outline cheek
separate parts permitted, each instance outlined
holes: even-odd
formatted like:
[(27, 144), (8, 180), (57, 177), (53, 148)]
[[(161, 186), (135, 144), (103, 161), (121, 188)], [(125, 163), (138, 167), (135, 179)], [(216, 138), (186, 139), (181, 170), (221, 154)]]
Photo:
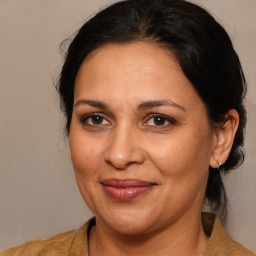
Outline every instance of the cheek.
[(188, 130), (187, 132), (181, 131), (181, 132), (169, 137), (168, 140), (157, 140), (158, 147), (156, 148), (152, 146), (147, 148), (151, 148), (149, 155), (151, 160), (164, 177), (168, 179), (169, 177), (173, 183), (177, 184), (177, 180), (183, 183), (183, 181), (188, 180), (194, 181), (198, 180), (198, 176), (205, 177), (205, 175), (208, 175), (208, 171), (209, 163), (211, 155), (211, 137), (212, 135), (210, 131), (206, 129), (200, 134), (195, 130)]
[(102, 149), (102, 144), (100, 143), (91, 136), (86, 136), (85, 132), (79, 127), (70, 128), (69, 141), (72, 161), (75, 173), (77, 183), (81, 194), (84, 200), (93, 213), (97, 208), (95, 205), (99, 199), (97, 195), (100, 193), (98, 185), (99, 171), (99, 159), (103, 153), (99, 150)]
[(165, 144), (160, 151), (152, 152), (151, 156), (157, 169), (161, 172), (164, 192), (162, 193), (166, 195), (164, 204), (172, 202), (171, 205), (177, 209), (185, 209), (182, 207), (192, 207), (190, 203), (200, 204), (203, 200), (208, 177), (208, 169), (209, 163), (207, 159), (209, 158), (209, 143), (196, 136), (186, 136), (177, 136), (170, 142)]
[(69, 137), (69, 141), (72, 161), (76, 174), (83, 176), (91, 176), (91, 175), (96, 173), (99, 160), (103, 153), (101, 150), (102, 149), (102, 145), (103, 144), (98, 141), (93, 139), (93, 137), (89, 136), (85, 136), (84, 131), (80, 131), (79, 129), (71, 129), (71, 131)]

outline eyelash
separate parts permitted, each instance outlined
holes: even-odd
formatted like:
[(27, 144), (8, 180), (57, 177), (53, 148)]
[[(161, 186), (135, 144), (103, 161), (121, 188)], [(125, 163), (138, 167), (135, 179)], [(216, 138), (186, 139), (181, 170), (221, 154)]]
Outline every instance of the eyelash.
[[(162, 114), (150, 114), (147, 116), (147, 120), (146, 123), (148, 123), (151, 119), (153, 120), (155, 118), (162, 118), (164, 122), (165, 123), (163, 125), (149, 125), (158, 129), (164, 128), (171, 125), (175, 125), (177, 123), (174, 119)], [(167, 125), (165, 124), (167, 121), (168, 123)], [(147, 126), (145, 125), (143, 124), (143, 126)]]
[[(105, 126), (109, 126), (105, 124), (101, 124), (85, 123), (88, 122), (89, 119), (90, 121), (90, 119), (99, 117), (103, 119), (103, 121), (105, 120), (109, 123), (110, 123), (105, 117), (103, 114), (99, 113), (93, 113), (82, 117), (80, 120), (80, 122), (84, 125), (95, 127), (100, 126), (100, 127)], [(91, 122), (93, 122), (92, 119)]]
[[(158, 114), (152, 113), (154, 114), (149, 114), (145, 117), (146, 121), (144, 122), (143, 122), (142, 126), (148, 126), (153, 127), (157, 129), (165, 128), (169, 126), (177, 124), (177, 123), (174, 119), (162, 114)], [(104, 114), (100, 113), (93, 113), (82, 117), (80, 120), (80, 121), (84, 126), (97, 127), (104, 127), (109, 126), (112, 124), (105, 118)], [(154, 118), (161, 118), (163, 122), (163, 124), (158, 125), (154, 124), (150, 125), (146, 124), (152, 119), (153, 123), (154, 122)], [(100, 124), (93, 123), (92, 118), (100, 118), (100, 121), (104, 121), (103, 122), (107, 121), (108, 123), (109, 124), (105, 124), (99, 123)], [(90, 123), (87, 121), (90, 120)], [(167, 121), (167, 125), (166, 123)]]

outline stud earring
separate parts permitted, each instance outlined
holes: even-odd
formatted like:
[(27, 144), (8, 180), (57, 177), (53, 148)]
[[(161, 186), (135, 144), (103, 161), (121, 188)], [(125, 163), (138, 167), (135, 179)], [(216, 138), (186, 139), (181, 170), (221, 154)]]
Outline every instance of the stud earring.
[(218, 169), (219, 171), (220, 169), (220, 168), (222, 164), (222, 163), (217, 161)]

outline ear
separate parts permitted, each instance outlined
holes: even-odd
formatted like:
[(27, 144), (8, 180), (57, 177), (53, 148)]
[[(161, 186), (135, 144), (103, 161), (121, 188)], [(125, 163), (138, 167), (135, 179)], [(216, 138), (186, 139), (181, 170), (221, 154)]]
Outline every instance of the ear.
[(213, 168), (218, 168), (218, 164), (224, 164), (228, 158), (229, 155), (232, 148), (233, 143), (235, 136), (237, 130), (239, 125), (239, 116), (238, 112), (234, 109), (231, 109), (225, 114), (224, 119), (215, 129), (215, 138), (211, 157), (210, 162), (210, 166)]

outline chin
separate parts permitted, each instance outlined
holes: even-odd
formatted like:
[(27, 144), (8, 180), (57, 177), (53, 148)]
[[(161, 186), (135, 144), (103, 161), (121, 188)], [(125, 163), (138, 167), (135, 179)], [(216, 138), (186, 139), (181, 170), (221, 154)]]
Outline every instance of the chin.
[(125, 235), (138, 235), (147, 233), (151, 231), (152, 231), (152, 227), (154, 222), (150, 217), (151, 214), (144, 213), (140, 211), (140, 212), (133, 210), (121, 210), (110, 213), (108, 217), (105, 213), (104, 215), (98, 218), (96, 214), (96, 219), (100, 219), (106, 226), (115, 232)]

